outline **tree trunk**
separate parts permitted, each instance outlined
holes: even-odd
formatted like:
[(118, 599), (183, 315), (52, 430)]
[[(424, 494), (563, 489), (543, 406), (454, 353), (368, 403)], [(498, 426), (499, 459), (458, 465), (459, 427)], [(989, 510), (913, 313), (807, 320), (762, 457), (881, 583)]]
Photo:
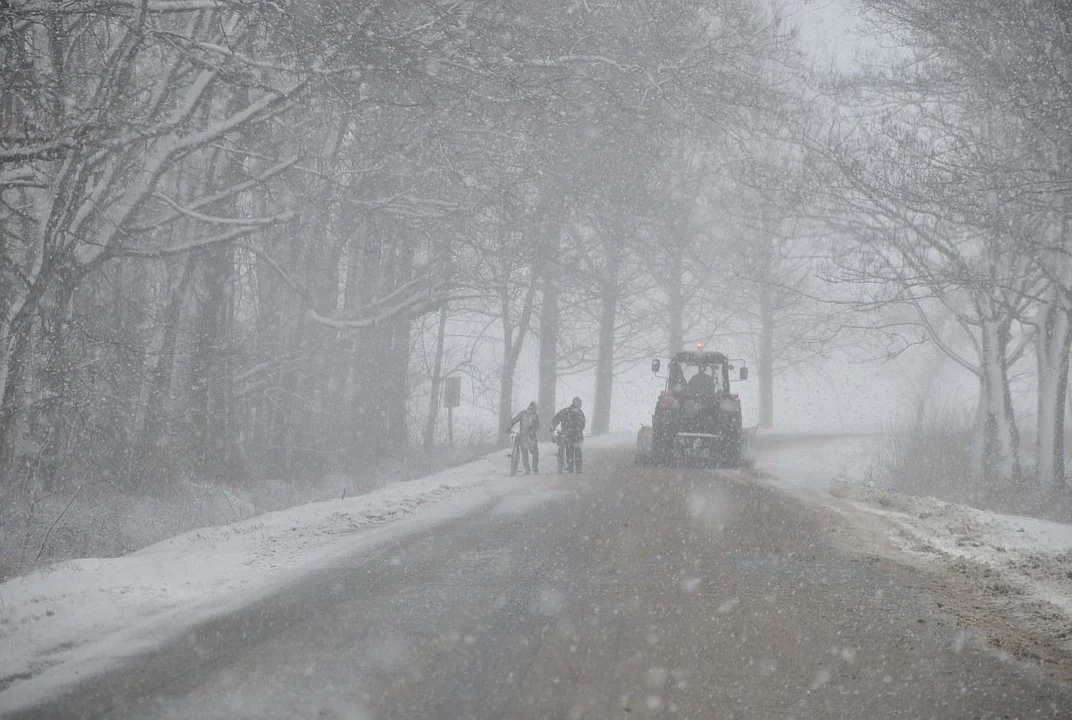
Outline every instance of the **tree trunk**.
[(502, 435), (513, 416), (513, 392), (514, 374), (516, 365), (514, 349), (514, 330), (510, 320), (510, 299), (505, 286), (501, 292), (501, 302), (503, 337), (503, 356), (500, 374), (498, 409), (498, 425), (496, 429), (497, 444), (500, 448), (506, 446), (506, 438)]
[(177, 273), (170, 283), (168, 303), (164, 311), (162, 321), (158, 323), (144, 361), (144, 377), (141, 387), (132, 443), (132, 462), (128, 470), (129, 483), (142, 482), (152, 479), (150, 469), (161, 438), (166, 432), (169, 409), (168, 397), (172, 379), (176, 342), (180, 326), (181, 312), (196, 266), (196, 257), (192, 254), (182, 262), (181, 271)]
[(1019, 449), (1019, 436), (1012, 407), (1006, 354), (1010, 333), (1010, 323), (1007, 319), (1001, 320), (984, 319), (981, 323), (980, 344), (981, 353), (979, 418), (972, 453), (975, 473), (982, 479), (985, 486), (992, 486), (999, 481), (1011, 481), (1020, 477)]
[[(384, 329), (380, 325), (357, 330), (352, 361), (352, 394), (350, 406), (350, 427), (354, 439), (353, 458), (356, 463), (371, 455), (378, 458), (386, 453), (384, 431), (387, 422), (380, 403), (382, 394), (383, 364), (386, 353), (383, 344)], [(385, 295), (391, 287), (393, 268), (386, 245), (384, 229), (369, 218), (362, 222), (351, 243), (348, 259), (347, 309), (351, 311), (372, 302), (378, 297)]]
[(204, 253), (202, 257), (205, 269), (203, 279), (204, 301), (199, 308), (195, 342), (195, 353), (191, 361), (191, 424), (194, 430), (195, 464), (198, 475), (203, 476), (223, 471), (226, 463), (228, 402), (223, 379), (226, 374), (224, 340), (230, 314), (228, 285), (233, 268), (232, 247), (221, 246)]
[(23, 370), (32, 350), (33, 320), (50, 282), (43, 278), (55, 276), (55, 263), (47, 256), (40, 260), (41, 270), (35, 283), (23, 295), (17, 295), (5, 318), (0, 318), (0, 470), (5, 476), (13, 473), (19, 427), (19, 406), (23, 398)]
[(1065, 412), (1070, 352), (1072, 348), (1072, 332), (1070, 312), (1054, 302), (1041, 307), (1035, 340), (1038, 372), (1037, 453), (1037, 477), (1040, 487), (1049, 487), (1061, 492), (1066, 488), (1065, 447)]
[(601, 307), (597, 357), (595, 394), (593, 406), (591, 431), (593, 435), (606, 434), (609, 430), (613, 383), (615, 327), (618, 301), (618, 279), (617, 275), (618, 259), (617, 251), (612, 249), (607, 259), (606, 276), (603, 280), (605, 284), (601, 299)]
[[(383, 359), (388, 372), (388, 379), (386, 403), (388, 416), (387, 443), (394, 454), (404, 452), (409, 443), (408, 419), (407, 414), (410, 386), (410, 363), (412, 348), (411, 340), (412, 320), (407, 314), (390, 322), (390, 334), (388, 355)], [(396, 249), (394, 277), (395, 285), (400, 285), (412, 279), (414, 262), (414, 249), (409, 242), (404, 242)]]
[(556, 405), (557, 377), (557, 350), (559, 319), (559, 292), (558, 281), (552, 272), (548, 271), (543, 280), (543, 286), (540, 319), (538, 374), (538, 406), (542, 414), (553, 413)]
[(667, 288), (668, 298), (669, 322), (668, 340), (669, 346), (669, 353), (673, 355), (682, 349), (684, 344), (683, 329), (684, 299), (683, 286), (683, 275), (681, 250), (676, 244), (673, 249), (675, 253), (672, 262), (670, 276)]
[(500, 291), (501, 317), (503, 333), (503, 358), (500, 376), (500, 388), (498, 413), (499, 425), (497, 432), (500, 447), (506, 447), (506, 440), (502, 433), (513, 417), (513, 386), (516, 368), (524, 342), (530, 326), (536, 291), (539, 281), (537, 277), (530, 277), (527, 291), (523, 301), (520, 318), (515, 327), (511, 321), (511, 305), (509, 292), (505, 283)]
[(384, 363), (389, 345), (386, 328), (376, 326), (359, 330), (353, 362), (354, 374), (354, 393), (351, 406), (350, 421), (356, 442), (354, 460), (359, 463), (363, 457), (385, 457), (388, 453), (387, 432), (388, 420), (384, 400), (386, 381)]
[(17, 426), (18, 381), (19, 381), (28, 343), (25, 339), (25, 333), (8, 336), (0, 333), (0, 337), (6, 337), (6, 346), (0, 354), (0, 472), (9, 481), (13, 481)]
[(448, 311), (447, 303), (443, 303), (440, 309), (438, 321), (434, 361), (431, 375), (429, 404), (423, 439), (423, 448), (428, 449), (434, 447), (438, 414), (438, 410), (441, 404), (440, 391), (442, 380), (442, 367)]
[(769, 284), (762, 282), (759, 287), (759, 319), (760, 323), (759, 354), (756, 362), (759, 388), (759, 425), (764, 428), (772, 428), (774, 423), (773, 379), (774, 371), (773, 365), (774, 361), (774, 314), (772, 290)]
[[(273, 448), (273, 430), (279, 409), (274, 392), (281, 370), (283, 350), (282, 313), (283, 287), (274, 270), (264, 257), (257, 255), (254, 267), (256, 313), (254, 326), (256, 342), (255, 358), (257, 363), (262, 364), (264, 381), (255, 383), (250, 391), (248, 402), (253, 424), (250, 456), (261, 461), (259, 472), (263, 473), (276, 461)], [(268, 234), (267, 255), (277, 257), (282, 239), (281, 233), (274, 231)], [(267, 206), (267, 198), (262, 195), (263, 208)]]
[(922, 428), (925, 422), (929, 400), (934, 387), (940, 376), (945, 360), (945, 356), (938, 356), (924, 368), (922, 372), (923, 377), (920, 381), (918, 373), (915, 377), (913, 384), (915, 392), (914, 405), (914, 418), (915, 426)]
[(498, 416), (498, 426), (496, 432), (498, 447), (507, 447), (507, 441), (503, 433), (513, 417), (513, 387), (515, 366), (504, 362), (500, 374), (500, 388), (498, 404), (499, 409)]
[(391, 322), (391, 347), (386, 363), (389, 372), (386, 401), (387, 411), (387, 443), (393, 455), (406, 451), (409, 440), (407, 410), (409, 395), (409, 368), (411, 352), (411, 320), (406, 316)]
[(72, 316), (73, 306), (74, 283), (66, 283), (57, 288), (55, 301), (42, 308), (42, 313), (49, 315), (49, 320), (41, 322), (41, 355), (45, 356), (39, 375), (39, 383), (43, 401), (35, 404), (30, 422), (40, 425), (39, 436), (44, 438), (39, 457), (38, 472), (44, 491), (49, 492), (59, 487), (58, 482), (64, 468), (63, 455), (69, 439), (77, 432), (72, 425), (76, 414), (71, 411), (70, 381), (74, 363), (69, 355), (68, 334)]
[(560, 281), (566, 272), (561, 259), (561, 235), (567, 208), (565, 194), (558, 188), (541, 192), (539, 215), (543, 220), (542, 228), (543, 234), (539, 255), (542, 283), (539, 323), (537, 377), (538, 388), (537, 401), (539, 411), (543, 417), (550, 417), (556, 405), (558, 370), (558, 345), (560, 321)]

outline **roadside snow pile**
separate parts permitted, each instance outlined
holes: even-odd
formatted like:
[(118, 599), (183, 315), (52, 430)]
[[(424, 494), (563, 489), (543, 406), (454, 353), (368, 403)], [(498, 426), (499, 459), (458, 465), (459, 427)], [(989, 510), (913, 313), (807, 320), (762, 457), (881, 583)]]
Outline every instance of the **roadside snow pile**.
[(1024, 594), (1046, 601), (1072, 617), (1072, 525), (1051, 522), (1020, 516), (999, 514), (926, 497), (913, 497), (886, 490), (848, 485), (836, 492), (858, 510), (891, 521), (896, 529), (890, 538), (901, 550), (940, 561), (967, 561), (991, 570), (994, 580), (992, 584), (996, 592)]
[(773, 476), (775, 484), (807, 499), (829, 498), (831, 506), (842, 511), (851, 510), (885, 520), (892, 529), (889, 538), (899, 550), (937, 560), (965, 560), (1006, 576), (1016, 592), (1029, 592), (1072, 615), (1072, 525), (986, 511), (933, 498), (912, 496), (877, 487), (873, 479), (875, 437), (849, 436), (780, 436), (769, 438), (770, 447), (763, 452), (756, 468)]
[[(119, 558), (65, 561), (0, 584), (0, 712), (45, 696), (49, 690), (102, 670), (136, 652), (171, 638), (194, 623), (239, 608), (298, 578), (360, 548), (462, 514), (489, 500), (490, 492), (474, 492), (505, 473), (506, 462), (500, 451), (480, 460), (417, 480), (393, 483), (371, 493), (342, 500), (320, 502), (254, 517), (234, 524), (188, 532)], [(425, 509), (410, 522), (393, 523)]]
[(1056, 670), (1064, 679), (1072, 678), (1072, 525), (986, 511), (929, 497), (912, 496), (880, 487), (882, 474), (875, 471), (877, 438), (821, 436), (806, 438), (769, 436), (756, 468), (773, 477), (769, 482), (830, 512), (827, 528), (849, 550), (920, 571), (911, 577), (945, 611), (983, 634), (991, 644), (1020, 658)]

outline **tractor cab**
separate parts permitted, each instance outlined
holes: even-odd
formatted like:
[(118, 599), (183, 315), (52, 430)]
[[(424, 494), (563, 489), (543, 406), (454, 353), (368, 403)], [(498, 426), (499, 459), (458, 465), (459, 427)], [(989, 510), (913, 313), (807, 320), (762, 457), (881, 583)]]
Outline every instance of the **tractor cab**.
[[(671, 399), (687, 395), (705, 397), (711, 397), (730, 393), (730, 384), (731, 372), (734, 368), (729, 359), (722, 353), (699, 349), (678, 352), (669, 359), (665, 388), (661, 396)], [(742, 364), (739, 370), (739, 380), (748, 379), (748, 368)], [(657, 374), (661, 368), (661, 361), (657, 357), (652, 364), (652, 371)]]
[(729, 392), (729, 365), (724, 355), (716, 352), (692, 351), (682, 351), (673, 356), (669, 362), (666, 390), (675, 394), (686, 393), (698, 395), (713, 395), (722, 392)]

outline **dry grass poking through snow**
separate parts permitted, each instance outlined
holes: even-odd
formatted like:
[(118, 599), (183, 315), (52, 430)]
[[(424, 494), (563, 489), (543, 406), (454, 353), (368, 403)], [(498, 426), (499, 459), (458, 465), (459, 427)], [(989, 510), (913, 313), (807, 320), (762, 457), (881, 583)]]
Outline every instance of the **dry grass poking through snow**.
[(876, 486), (909, 495), (926, 496), (996, 512), (1015, 514), (1063, 522), (1072, 522), (1072, 493), (1056, 498), (1051, 488), (1036, 486), (1032, 481), (1034, 469), (1028, 456), (1024, 458), (1023, 478), (1016, 481), (1001, 481), (988, 486), (972, 473), (972, 428), (970, 414), (945, 409), (917, 418), (895, 421), (883, 435), (874, 461), (873, 478)]

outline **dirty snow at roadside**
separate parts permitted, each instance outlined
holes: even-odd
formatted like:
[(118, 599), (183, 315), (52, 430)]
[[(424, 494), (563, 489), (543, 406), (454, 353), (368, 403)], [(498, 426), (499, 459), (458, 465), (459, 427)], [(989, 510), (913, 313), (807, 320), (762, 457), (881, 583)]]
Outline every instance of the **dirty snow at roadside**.
[(191, 531), (118, 558), (69, 560), (0, 584), (0, 711), (23, 705), (177, 635), (193, 624), (237, 609), (330, 562), (369, 546), (462, 514), (524, 481), (505, 478), (506, 461), (501, 451), (477, 461), (413, 481), (394, 483), (369, 494), (336, 501), (320, 502), (255, 517), (235, 524)]
[(904, 552), (943, 563), (965, 559), (992, 571), (994, 588), (1002, 592), (1049, 603), (1072, 618), (1072, 525), (1046, 521), (1023, 516), (999, 514), (926, 497), (914, 497), (875, 488), (852, 488), (845, 491), (845, 500), (861, 511), (891, 521), (896, 529), (889, 539)]
[(874, 479), (874, 452), (880, 438), (873, 436), (831, 436), (827, 438), (779, 436), (778, 441), (756, 464), (757, 469), (771, 476), (771, 482), (801, 498), (821, 502), (838, 511), (872, 518), (887, 531), (886, 539), (892, 548), (919, 561), (947, 565), (966, 561), (982, 567), (994, 588), (1025, 602), (1044, 601), (1072, 618), (1072, 525), (986, 511), (933, 498), (911, 496), (878, 487)]

